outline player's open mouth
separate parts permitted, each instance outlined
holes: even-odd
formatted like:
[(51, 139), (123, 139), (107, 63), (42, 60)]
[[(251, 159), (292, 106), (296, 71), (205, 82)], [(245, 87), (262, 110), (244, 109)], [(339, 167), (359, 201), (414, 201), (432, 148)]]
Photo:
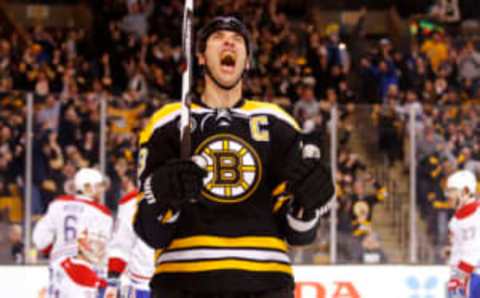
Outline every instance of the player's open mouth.
[(223, 53), (223, 54), (220, 61), (221, 67), (222, 70), (226, 72), (233, 72), (235, 68), (236, 60), (236, 58), (234, 54), (229, 52), (225, 52), (227, 53)]

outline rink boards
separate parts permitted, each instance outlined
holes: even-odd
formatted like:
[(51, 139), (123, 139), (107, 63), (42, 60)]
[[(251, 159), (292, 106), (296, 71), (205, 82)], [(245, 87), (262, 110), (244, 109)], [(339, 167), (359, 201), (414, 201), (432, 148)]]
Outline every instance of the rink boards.
[[(429, 297), (446, 298), (445, 287), (449, 274), (449, 269), (445, 266), (416, 266), (396, 265), (374, 266), (357, 266), (338, 265), (334, 266), (298, 266), (294, 268), (296, 280), (296, 298), (405, 298), (412, 297), (425, 298)], [(0, 266), (0, 292), (3, 297), (38, 297), (39, 293), (48, 284), (48, 272), (45, 266)]]

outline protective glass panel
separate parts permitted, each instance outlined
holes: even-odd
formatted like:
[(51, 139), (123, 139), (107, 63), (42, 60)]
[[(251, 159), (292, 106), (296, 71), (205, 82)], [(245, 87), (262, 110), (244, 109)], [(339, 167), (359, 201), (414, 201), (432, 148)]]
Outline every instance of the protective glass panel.
[[(33, 134), (33, 156), (31, 202), (31, 221), (32, 233), (37, 221), (47, 212), (49, 203), (57, 197), (66, 194), (72, 194), (76, 192), (73, 180), (78, 169), (87, 167), (100, 168), (100, 123), (101, 115), (100, 104), (102, 97), (95, 93), (85, 93), (81, 94), (73, 87), (61, 94), (52, 93), (45, 95), (33, 94), (34, 115), (33, 120), (34, 125)], [(31, 263), (46, 261), (41, 249), (36, 251), (33, 242), (30, 253)]]
[(425, 263), (445, 264), (449, 257), (449, 237), (448, 223), (458, 208), (461, 201), (454, 202), (448, 199), (446, 194), (447, 180), (452, 173), (459, 170), (469, 170), (478, 176), (480, 172), (480, 148), (478, 140), (478, 130), (480, 106), (474, 101), (462, 104), (441, 105), (425, 105), (416, 112), (415, 132), (416, 136), (416, 169), (417, 175), (416, 186), (418, 213), (417, 227), (418, 233), (418, 247), (419, 261)]
[[(25, 166), (26, 134), (26, 111), (27, 101), (24, 93), (12, 91), (0, 92), (0, 264), (18, 264), (23, 263), (23, 230), (22, 221), (24, 218)], [(0, 83), (3, 87), (4, 80), (0, 79)]]
[(134, 88), (130, 88), (119, 96), (105, 95), (107, 122), (106, 120), (105, 147), (105, 172), (110, 181), (110, 186), (105, 198), (105, 202), (108, 207), (113, 210), (117, 209), (119, 200), (125, 195), (134, 190), (136, 186), (138, 147), (138, 141), (141, 131), (147, 124), (151, 116), (167, 102), (165, 94), (156, 92), (147, 93)]
[(392, 108), (372, 105), (346, 105), (338, 107), (338, 113), (336, 132), (337, 156), (336, 171), (335, 175), (337, 184), (337, 247), (336, 254), (337, 263), (379, 264), (388, 263), (402, 263), (406, 261), (408, 256), (408, 242), (409, 182), (407, 158), (406, 126), (405, 118)]

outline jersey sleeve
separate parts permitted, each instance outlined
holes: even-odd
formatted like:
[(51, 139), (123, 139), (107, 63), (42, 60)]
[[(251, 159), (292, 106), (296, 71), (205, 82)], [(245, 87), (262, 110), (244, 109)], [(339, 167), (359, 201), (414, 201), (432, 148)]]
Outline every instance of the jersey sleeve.
[(47, 212), (37, 223), (33, 231), (33, 242), (36, 247), (41, 251), (46, 252), (53, 243), (55, 239), (55, 220), (56, 216), (55, 212), (56, 208), (55, 207), (55, 202), (49, 205)]
[(138, 236), (150, 246), (154, 248), (162, 248), (167, 245), (173, 234), (175, 226), (173, 221), (176, 217), (172, 215), (172, 210), (170, 210), (168, 205), (156, 204), (150, 204), (143, 198), (145, 190), (145, 182), (155, 170), (169, 160), (175, 158), (179, 158), (179, 131), (176, 125), (176, 121), (180, 115), (180, 103), (176, 103), (167, 105), (154, 114), (146, 127), (140, 136), (140, 146), (138, 166), (138, 181), (141, 199), (138, 205), (138, 209), (134, 216), (133, 223), (134, 230)]
[(138, 175), (138, 187), (142, 193), (144, 190), (144, 182), (152, 173), (156, 169), (170, 159), (175, 158), (179, 156), (179, 130), (176, 128), (175, 121), (180, 115), (180, 104), (170, 104), (161, 109), (156, 113), (152, 117), (147, 125), (140, 135), (140, 149), (138, 159), (138, 165), (137, 169)]
[(449, 258), (448, 263), (451, 267), (456, 267), (460, 259), (460, 253), (458, 240), (457, 239), (456, 240), (458, 231), (457, 230), (457, 224), (456, 220), (453, 218), (449, 221), (448, 228), (448, 232), (450, 248), (450, 254)]
[(285, 118), (276, 118), (272, 120), (273, 124), (271, 129), (272, 135), (272, 146), (276, 149), (272, 150), (273, 160), (272, 169), (271, 173), (273, 173), (273, 184), (276, 186), (288, 180), (290, 170), (295, 167), (293, 165), (300, 160), (301, 154), (302, 136), (298, 125), (293, 118), (286, 118), (290, 116), (282, 110), (280, 111), (285, 114)]
[[(273, 168), (270, 172), (275, 173), (273, 179), (274, 185), (286, 185), (285, 191), (278, 196), (274, 196), (274, 204), (284, 201), (282, 208), (274, 208), (276, 211), (277, 222), (287, 242), (292, 245), (306, 245), (314, 241), (320, 216), (319, 210), (312, 210), (308, 219), (298, 218), (292, 215), (292, 211), (289, 205), (294, 198), (292, 194), (288, 193), (288, 180), (291, 175), (291, 171), (295, 171), (296, 166), (301, 162), (302, 156), (303, 136), (298, 125), (287, 113), (282, 111), (286, 116), (276, 119), (272, 128), (273, 137), (272, 142), (275, 149), (273, 151)], [(291, 198), (286, 200), (289, 196)]]

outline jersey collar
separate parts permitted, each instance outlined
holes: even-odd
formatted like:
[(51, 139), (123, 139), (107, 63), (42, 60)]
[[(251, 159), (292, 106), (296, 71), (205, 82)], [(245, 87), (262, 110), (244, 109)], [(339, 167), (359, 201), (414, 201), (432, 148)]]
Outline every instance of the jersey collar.
[[(200, 106), (208, 109), (212, 109), (214, 110), (216, 109), (209, 106), (202, 101), (200, 97), (195, 97), (192, 99), (192, 103), (193, 103)], [(238, 100), (236, 104), (230, 108), (229, 109), (239, 108), (243, 106), (244, 105), (246, 100), (244, 98), (240, 98), (242, 99)]]
[(480, 205), (480, 202), (478, 201), (475, 201), (468, 203), (457, 210), (455, 214), (455, 218), (459, 219), (463, 219), (466, 218), (475, 212)]

